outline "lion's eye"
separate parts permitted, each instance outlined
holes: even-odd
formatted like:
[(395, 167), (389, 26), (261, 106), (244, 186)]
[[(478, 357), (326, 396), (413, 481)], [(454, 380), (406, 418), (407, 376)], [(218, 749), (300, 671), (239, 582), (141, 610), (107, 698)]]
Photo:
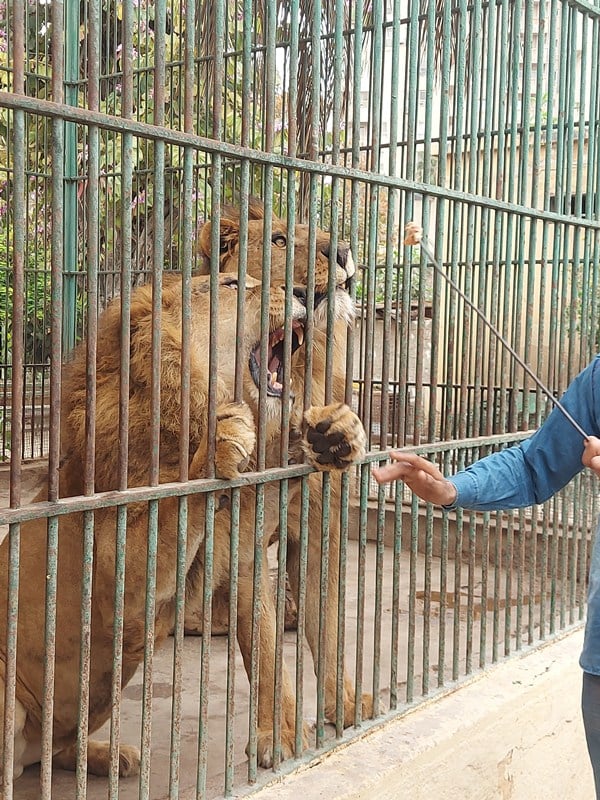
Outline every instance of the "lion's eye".
[(273, 235), (272, 239), (272, 243), (279, 247), (285, 247), (287, 243), (286, 237), (282, 233), (278, 233)]

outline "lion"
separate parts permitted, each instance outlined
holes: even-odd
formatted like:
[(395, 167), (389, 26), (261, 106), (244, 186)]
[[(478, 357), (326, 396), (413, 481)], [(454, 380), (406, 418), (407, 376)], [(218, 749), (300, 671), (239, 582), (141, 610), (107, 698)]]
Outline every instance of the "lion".
[[(347, 382), (346, 351), (347, 332), (354, 319), (354, 307), (346, 288), (356, 269), (349, 245), (341, 241), (332, 260), (330, 235), (318, 228), (314, 232), (314, 279), (316, 304), (311, 355), (311, 404), (318, 407), (328, 402), (345, 403)], [(331, 474), (329, 545), (329, 560), (325, 617), (325, 717), (334, 724), (337, 719), (337, 677), (341, 470)], [(316, 674), (320, 645), (319, 640), (322, 509), (322, 479), (316, 474), (310, 477), (310, 501), (306, 598), (305, 632), (312, 654)], [(290, 491), (287, 513), (288, 534), (287, 549), (287, 573), (294, 600), (299, 596), (301, 510), (300, 489), (297, 483)], [(224, 207), (220, 218), (219, 267), (221, 274), (237, 274), (240, 255), (240, 213), (235, 207)], [(264, 207), (260, 201), (250, 198), (246, 252), (247, 272), (256, 279), (262, 280), (264, 236)], [(288, 234), (285, 222), (273, 216), (271, 228), (270, 283), (274, 289), (285, 284)], [(294, 229), (293, 278), (295, 286), (308, 286), (311, 232), (308, 225), (296, 224)], [(301, 436), (305, 375), (305, 350), (300, 350), (294, 358), (292, 365), (295, 393), (290, 422), (290, 440)], [(327, 294), (332, 263), (335, 272), (334, 315), (330, 396), (327, 395)], [(346, 728), (356, 722), (354, 682), (343, 668), (343, 724)], [(210, 268), (212, 226), (209, 220), (199, 231), (198, 246), (205, 274)], [(189, 597), (186, 606), (186, 632), (202, 632), (198, 601)], [(361, 699), (361, 719), (371, 718), (373, 711), (372, 696), (364, 693)], [(272, 521), (271, 541), (278, 541), (279, 506), (275, 505), (267, 518)], [(226, 600), (216, 595), (215, 602), (221, 629), (226, 628)], [(267, 468), (280, 464), (279, 441), (267, 453)], [(361, 444), (352, 442), (353, 453), (360, 453), (366, 436), (360, 425)]]
[[(235, 275), (223, 274), (215, 287), (219, 310), (216, 337), (210, 338), (211, 281), (202, 276), (191, 279), (189, 430), (189, 480), (211, 476), (231, 481), (255, 466), (260, 382), (269, 386), (264, 402), (264, 437), (269, 449), (280, 436), (283, 373), (272, 378), (284, 335), (286, 305), (284, 289), (271, 286), (268, 319), (268, 358), (260, 363), (262, 284), (248, 276), (242, 286)], [(151, 456), (153, 295), (150, 285), (133, 290), (130, 303), (131, 341), (122, 341), (120, 300), (114, 300), (98, 320), (95, 445), (95, 492), (110, 492), (119, 488), (119, 441), (121, 347), (130, 347), (127, 487), (152, 485)], [(47, 531), (45, 517), (22, 523), (18, 597), (13, 778), (42, 757), (42, 710), (46, 653), (44, 637)], [(80, 656), (84, 514), (71, 512), (58, 517), (58, 551), (52, 748), (55, 767), (76, 769)], [(110, 717), (115, 612), (117, 508), (107, 507), (95, 511), (89, 671), (89, 734), (96, 732)], [(159, 484), (179, 481), (180, 465), (182, 326), (182, 280), (165, 280), (162, 293), (161, 334)], [(123, 635), (121, 685), (126, 686), (143, 660), (147, 638), (145, 596), (151, 510), (147, 501), (130, 501), (127, 506), (127, 527), (124, 560)], [(302, 416), (306, 434), (300, 439), (298, 457), (321, 469), (342, 469), (363, 455), (365, 445), (364, 432), (357, 416), (341, 403), (310, 407)], [(64, 497), (83, 494), (82, 466), (85, 462), (87, 431), (86, 350), (83, 342), (62, 372), (60, 495)], [(158, 501), (154, 622), (154, 641), (157, 646), (173, 627), (176, 586), (179, 497), (167, 495)], [(261, 586), (262, 613), (259, 630), (258, 760), (265, 767), (273, 762), (275, 611), (269, 587)], [(238, 641), (248, 673), (252, 658), (253, 576), (256, 496), (254, 487), (244, 486), (240, 492)], [(204, 492), (189, 494), (185, 564), (193, 569), (193, 586), (202, 583), (204, 541), (207, 506)], [(214, 519), (214, 587), (217, 592), (228, 586), (231, 513), (227, 503), (218, 504)], [(0, 703), (5, 696), (9, 542), (5, 538), (0, 547)], [(289, 758), (294, 752), (295, 701), (288, 673), (282, 675), (282, 754)], [(289, 325), (294, 360), (302, 353), (307, 309), (306, 291), (301, 286), (293, 292)], [(100, 776), (109, 774), (110, 742), (88, 739), (87, 770)], [(134, 745), (119, 745), (119, 774), (126, 777), (139, 771), (140, 753)], [(218, 376), (212, 390), (215, 426), (210, 437), (208, 352), (211, 345), (218, 361)], [(236, 330), (240, 292), (245, 312), (244, 330)], [(241, 353), (240, 372), (236, 370), (236, 345)]]

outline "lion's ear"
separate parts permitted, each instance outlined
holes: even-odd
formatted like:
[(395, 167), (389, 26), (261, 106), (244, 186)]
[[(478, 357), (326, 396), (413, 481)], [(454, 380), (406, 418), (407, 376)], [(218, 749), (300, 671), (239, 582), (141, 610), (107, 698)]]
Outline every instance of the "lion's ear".
[[(220, 221), (220, 254), (232, 251), (239, 240), (239, 223), (236, 221), (227, 217), (222, 217)], [(200, 254), (210, 259), (211, 249), (212, 225), (210, 221), (204, 224), (200, 230), (198, 240), (198, 247)]]
[(254, 196), (249, 196), (249, 219), (258, 220), (264, 219), (264, 205), (262, 201), (258, 198)]

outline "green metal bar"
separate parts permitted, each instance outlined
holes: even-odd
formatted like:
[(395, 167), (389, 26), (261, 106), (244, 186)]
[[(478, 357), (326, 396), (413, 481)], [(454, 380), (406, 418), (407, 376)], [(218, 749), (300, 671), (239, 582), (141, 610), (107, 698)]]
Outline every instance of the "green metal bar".
[[(164, 260), (165, 166), (165, 142), (157, 141), (154, 146), (154, 169), (153, 216), (155, 236), (152, 269), (152, 344), (151, 406), (149, 424), (151, 435), (151, 447), (149, 471), (149, 484), (156, 487), (160, 481), (160, 417), (161, 395), (161, 353), (162, 277)], [(150, 798), (150, 788), (154, 654), (154, 629), (156, 610), (156, 577), (158, 550), (159, 505), (155, 499), (148, 503), (148, 534), (146, 560), (146, 589), (145, 634), (142, 703), (141, 755), (139, 785), (140, 798)], [(153, 92), (154, 102), (153, 121), (155, 125), (164, 125), (165, 103), (165, 63), (166, 3), (159, 0), (155, 6), (155, 60), (153, 80)]]
[(225, 775), (224, 796), (229, 797), (233, 794), (235, 760), (233, 722), (235, 714), (235, 660), (236, 652), (238, 593), (239, 559), (239, 540), (240, 510), (241, 506), (239, 489), (234, 489), (232, 493), (231, 508), (230, 560), (229, 565), (230, 572), (229, 595), (229, 632), (227, 652), (227, 719), (225, 749)]
[(257, 762), (258, 754), (258, 718), (259, 666), (259, 632), (261, 604), (261, 593), (263, 577), (264, 530), (264, 486), (257, 486), (256, 495), (255, 526), (254, 535), (254, 562), (253, 579), (252, 630), (251, 664), (250, 677), (249, 734), (247, 754), (248, 754), (248, 780), (250, 784), (257, 782), (258, 772)]
[[(325, 175), (346, 180), (354, 179), (366, 184), (395, 188), (415, 193), (422, 193), (433, 198), (450, 200), (478, 206), (489, 206), (498, 211), (554, 222), (572, 222), (572, 216), (501, 200), (485, 198), (480, 195), (471, 195), (461, 190), (383, 174), (375, 174), (369, 170), (302, 160), (277, 153), (267, 153), (220, 141), (151, 124), (62, 105), (38, 98), (15, 95), (0, 90), (0, 106), (9, 109), (18, 109), (41, 116), (68, 122), (72, 121), (85, 126), (94, 124), (106, 130), (121, 133), (127, 131), (138, 137), (167, 144), (192, 147), (196, 150), (233, 159), (247, 158), (254, 163), (269, 164), (289, 170), (297, 170), (319, 176)], [(596, 230), (600, 230), (600, 222), (583, 218), (577, 222), (581, 227)]]
[(273, 734), (274, 745), (273, 750), (273, 766), (276, 770), (283, 760), (282, 755), (281, 736), (282, 724), (282, 668), (284, 663), (283, 658), (286, 591), (286, 574), (288, 527), (288, 516), (287, 512), (289, 499), (288, 484), (287, 481), (280, 483), (279, 504), (280, 511), (278, 543), (278, 559), (276, 605), (276, 638)]
[(347, 569), (349, 553), (348, 541), (349, 537), (349, 509), (352, 490), (350, 484), (350, 476), (346, 473), (342, 476), (341, 485), (341, 503), (339, 541), (339, 553), (337, 566), (339, 579), (338, 598), (336, 678), (336, 738), (341, 738), (344, 730), (343, 710), (344, 706), (344, 674), (346, 630)]
[[(321, 496), (322, 501), (321, 512), (321, 544), (320, 555), (321, 561), (319, 611), (319, 643), (317, 663), (317, 709), (316, 742), (317, 748), (322, 747), (325, 739), (325, 692), (326, 670), (327, 628), (327, 609), (329, 590), (330, 523), (331, 477), (327, 472), (321, 476), (322, 483)], [(361, 704), (357, 703), (357, 709)]]
[(299, 565), (297, 611), (296, 658), (296, 678), (295, 682), (296, 698), (295, 743), (295, 751), (298, 756), (303, 750), (303, 717), (302, 712), (304, 705), (304, 683), (303, 679), (304, 663), (304, 644), (306, 613), (306, 580), (308, 564), (309, 506), (310, 500), (309, 483), (307, 478), (303, 478), (301, 484), (301, 494), (299, 544)]
[[(73, 123), (66, 122), (64, 128), (64, 140), (65, 144), (64, 157), (64, 240), (63, 251), (64, 255), (63, 346), (64, 350), (67, 354), (76, 344), (76, 308), (78, 261), (78, 209), (77, 126)], [(80, 34), (80, 4), (75, 0), (65, 0), (64, 9), (64, 102), (70, 105), (78, 106), (80, 52), (79, 48)], [(88, 36), (90, 42), (94, 37), (94, 31), (90, 30)], [(90, 103), (90, 109), (98, 111), (97, 104)], [(97, 63), (98, 51), (94, 52), (96, 59), (89, 62), (91, 64)]]
[[(190, 427), (190, 401), (191, 379), (190, 374), (191, 352), (191, 274), (193, 260), (192, 247), (193, 234), (192, 203), (194, 154), (192, 148), (185, 148), (183, 157), (182, 300), (181, 400), (180, 463), (180, 478), (182, 482), (189, 478)], [(169, 772), (169, 798), (177, 798), (179, 794), (181, 763), (181, 730), (183, 714), (183, 654), (185, 622), (185, 593), (187, 562), (188, 503), (186, 497), (180, 498), (178, 510), (176, 586), (175, 603), (171, 740)], [(195, 7), (194, 3), (185, 5), (184, 64), (184, 131), (193, 131), (194, 84), (194, 53)]]
[[(442, 521), (441, 545), (440, 550), (440, 610), (439, 614), (440, 624), (438, 648), (438, 688), (442, 687), (445, 683), (446, 659), (446, 618), (448, 590), (448, 564), (449, 542), (449, 530), (448, 517), (446, 514)], [(444, 474), (448, 474), (449, 470), (449, 454), (447, 453), (444, 458)]]
[[(99, 243), (99, 201), (98, 197), (100, 142), (99, 129), (92, 125), (89, 129), (88, 151), (89, 155), (89, 187), (87, 199), (87, 312), (88, 316), (86, 350), (86, 462), (84, 470), (84, 491), (86, 495), (94, 494), (96, 398), (96, 367)], [(81, 611), (80, 675), (77, 748), (77, 798), (85, 798), (87, 791), (87, 766), (90, 660), (91, 656), (92, 588), (94, 553), (94, 512), (85, 512), (83, 519), (83, 535)], [(98, 73), (100, 12), (98, 3), (92, 0), (89, 6), (88, 63), (89, 61), (88, 100), (89, 107), (95, 110), (99, 109), (99, 77)], [(75, 312), (74, 298), (68, 296), (72, 292), (66, 284), (64, 308)], [(76, 201), (77, 185), (67, 183), (65, 187), (65, 206), (69, 215), (69, 196), (74, 188)], [(67, 225), (65, 253), (69, 259), (69, 241), (73, 234)], [(73, 45), (67, 29), (67, 66), (69, 59), (69, 48)], [(73, 217), (76, 229), (77, 217), (76, 212)], [(71, 9), (67, 7), (66, 11), (68, 20)], [(74, 342), (74, 323), (71, 333)], [(75, 230), (75, 247), (77, 240), (77, 231)], [(76, 267), (76, 257), (72, 263)]]
[[(206, 791), (208, 764), (208, 701), (210, 664), (211, 654), (211, 635), (203, 635), (202, 640), (200, 668), (200, 704), (198, 742), (198, 759), (197, 768), (196, 791), (199, 796), (204, 796)], [(203, 631), (210, 632), (212, 628), (212, 603), (214, 559), (214, 544), (216, 501), (215, 494), (209, 494), (206, 499), (205, 536), (204, 543), (203, 598), (202, 606), (203, 614), (202, 621)]]
[(425, 547), (423, 571), (423, 624), (422, 647), (422, 696), (428, 696), (430, 689), (430, 657), (431, 635), (431, 609), (433, 542), (433, 508), (429, 503), (426, 510), (425, 531)]
[(452, 629), (453, 633), (452, 642), (452, 680), (458, 680), (460, 672), (460, 647), (461, 631), (460, 614), (462, 570), (463, 529), (465, 520), (465, 515), (460, 508), (457, 515), (454, 553), (453, 598), (453, 618)]
[(515, 512), (508, 512), (506, 540), (505, 550), (506, 554), (504, 559), (505, 569), (504, 620), (504, 656), (510, 655), (511, 649), (512, 596), (513, 576), (514, 550), (515, 526)]
[(402, 533), (403, 529), (402, 502), (403, 489), (400, 483), (395, 485), (394, 510), (393, 568), (392, 583), (392, 620), (391, 645), (390, 692), (390, 710), (395, 710), (398, 705), (398, 686), (399, 682), (398, 669), (399, 629), (400, 589), (400, 561), (402, 549)]
[[(360, 469), (359, 483), (360, 499), (358, 553), (357, 606), (356, 642), (355, 649), (355, 698), (362, 697), (364, 654), (365, 578), (366, 555), (367, 549), (367, 516), (368, 472), (364, 467)], [(359, 725), (361, 712), (360, 703), (357, 703), (355, 709), (355, 725)]]
[(486, 513), (483, 521), (481, 539), (481, 618), (480, 631), (479, 656), (479, 668), (484, 669), (487, 663), (487, 655), (488, 641), (487, 634), (488, 612), (488, 602), (489, 596), (488, 591), (490, 552), (489, 538), (490, 536), (490, 514)]
[[(469, 22), (471, 27), (470, 44), (470, 67), (471, 71), (470, 90), (468, 97), (469, 111), (468, 156), (468, 176), (467, 187), (469, 191), (477, 192), (479, 178), (478, 174), (480, 138), (481, 92), (484, 41), (483, 10), (481, 2), (474, 2)], [(481, 280), (482, 267), (485, 260), (486, 250), (481, 237), (484, 210), (467, 207), (466, 233), (467, 237), (466, 247), (467, 279), (471, 286), (470, 295), (477, 293), (480, 299), (484, 301), (484, 292)], [(472, 378), (468, 382), (466, 403), (469, 408), (468, 385), (472, 384), (475, 398), (481, 396), (484, 351), (482, 347), (473, 346), (473, 340), (469, 346), (469, 352), (475, 351), (474, 362), (471, 367)], [(481, 408), (476, 401), (472, 412), (465, 415), (466, 429), (469, 435), (480, 433)], [(469, 321), (469, 331), (475, 342), (481, 341), (481, 328), (479, 319), (474, 320), (471, 314)], [(467, 648), (472, 647), (472, 629), (467, 636)]]
[[(125, 557), (127, 542), (127, 507), (122, 505), (117, 507), (116, 530), (115, 589), (113, 631), (113, 666), (111, 688), (109, 795), (110, 800), (117, 800), (119, 791), (119, 751), (121, 724), (120, 713), (122, 694), (121, 679), (124, 624)], [(130, 335), (131, 261), (132, 243), (132, 211), (130, 203), (123, 203), (121, 209), (121, 233), (122, 237), (120, 294), (121, 300), (121, 328), (123, 341), (129, 341)], [(120, 356), (119, 443), (119, 468), (118, 485), (120, 490), (127, 490), (127, 472), (129, 437), (129, 383), (130, 349), (122, 346)], [(132, 54), (133, 0), (125, 0), (123, 7), (122, 89), (122, 113), (125, 118), (131, 118), (133, 111), (133, 75)], [(122, 197), (133, 197), (133, 137), (128, 131), (122, 135)]]
[[(23, 412), (22, 411), (24, 354), (22, 344), (24, 337), (24, 312), (23, 305), (26, 246), (25, 189), (25, 171), (26, 133), (25, 114), (16, 110), (13, 117), (14, 144), (12, 197), (13, 209), (13, 274), (12, 333), (15, 344), (12, 357), (11, 448), (9, 503), (12, 508), (18, 508), (22, 503), (21, 478)], [(19, 523), (8, 526), (8, 589), (5, 652), (5, 667), (3, 701), (4, 715), (3, 726), (2, 781), (2, 796), (9, 800), (13, 798), (13, 764), (14, 758), (16, 667), (19, 602), (19, 567), (21, 531)], [(25, 88), (25, 18), (23, 4), (16, 3), (12, 10), (12, 22), (14, 53), (13, 89), (15, 93), (23, 93)]]
[(418, 511), (417, 498), (413, 495), (411, 510), (410, 551), (409, 570), (409, 593), (408, 626), (407, 657), (406, 702), (411, 704), (414, 700), (415, 656), (416, 618), (416, 595), (418, 544)]
[(522, 648), (523, 610), (523, 593), (525, 550), (525, 516), (522, 510), (517, 513), (518, 524), (516, 527), (516, 545), (515, 543), (517, 593), (516, 602), (515, 627), (515, 649), (518, 653)]

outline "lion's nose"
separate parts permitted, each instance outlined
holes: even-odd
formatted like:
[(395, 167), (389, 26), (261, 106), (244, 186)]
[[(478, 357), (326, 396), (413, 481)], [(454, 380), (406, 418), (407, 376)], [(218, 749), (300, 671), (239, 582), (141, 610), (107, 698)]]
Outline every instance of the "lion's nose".
[(301, 287), (294, 287), (293, 292), (294, 297), (296, 297), (305, 308), (307, 304), (307, 292), (305, 288)]
[[(338, 265), (342, 267), (346, 272), (348, 278), (352, 277), (355, 271), (354, 263), (351, 251), (349, 245), (342, 241), (337, 248), (336, 260)], [(329, 257), (330, 253), (330, 245), (328, 243), (321, 246), (321, 251), (324, 256)]]

